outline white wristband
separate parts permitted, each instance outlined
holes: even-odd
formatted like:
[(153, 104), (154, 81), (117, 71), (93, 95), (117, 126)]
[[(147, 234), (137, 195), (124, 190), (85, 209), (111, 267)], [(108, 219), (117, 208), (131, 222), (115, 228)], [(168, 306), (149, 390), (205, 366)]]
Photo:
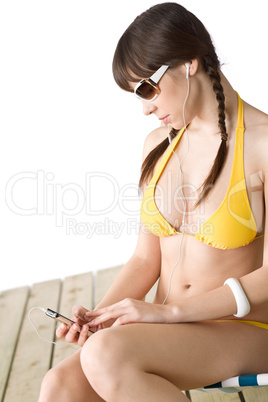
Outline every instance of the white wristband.
[(236, 301), (237, 307), (237, 313), (232, 315), (240, 318), (246, 316), (250, 311), (250, 305), (247, 297), (238, 279), (232, 278), (228, 278), (224, 283), (224, 285), (228, 285), (232, 291)]

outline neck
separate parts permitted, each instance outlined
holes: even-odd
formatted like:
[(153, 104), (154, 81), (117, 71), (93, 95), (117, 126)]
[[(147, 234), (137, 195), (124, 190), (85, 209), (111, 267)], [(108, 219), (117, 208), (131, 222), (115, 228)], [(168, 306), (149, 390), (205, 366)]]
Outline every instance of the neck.
[(234, 128), (236, 128), (237, 122), (237, 116), (238, 102), (237, 95), (235, 91), (223, 73), (220, 73), (222, 85), (224, 90), (225, 100), (225, 108), (226, 120), (227, 132), (232, 130)]
[[(204, 73), (200, 80), (199, 97), (199, 107), (197, 111), (196, 116), (191, 123), (191, 129), (197, 129), (209, 136), (219, 134), (218, 119), (218, 104), (215, 93), (211, 84), (210, 78)], [(237, 95), (229, 82), (222, 72), (220, 72), (221, 82), (225, 97), (225, 119), (227, 131), (229, 134), (236, 128), (237, 118)]]

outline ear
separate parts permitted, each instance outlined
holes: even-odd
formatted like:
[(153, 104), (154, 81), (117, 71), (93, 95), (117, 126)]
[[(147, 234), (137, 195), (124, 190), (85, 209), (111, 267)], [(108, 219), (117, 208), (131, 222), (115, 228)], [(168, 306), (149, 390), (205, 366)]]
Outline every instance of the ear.
[(197, 73), (199, 65), (199, 61), (196, 59), (192, 59), (194, 60), (190, 60), (189, 75), (189, 76), (193, 76)]

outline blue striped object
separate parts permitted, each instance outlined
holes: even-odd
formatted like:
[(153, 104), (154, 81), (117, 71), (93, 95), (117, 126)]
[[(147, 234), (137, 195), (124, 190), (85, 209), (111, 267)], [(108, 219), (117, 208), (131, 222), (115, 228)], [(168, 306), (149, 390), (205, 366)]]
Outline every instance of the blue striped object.
[(197, 390), (211, 393), (221, 392), (228, 393), (238, 392), (245, 388), (249, 387), (253, 387), (268, 386), (268, 372), (263, 374), (252, 375), (248, 375), (233, 377), (228, 379), (209, 386), (203, 388)]

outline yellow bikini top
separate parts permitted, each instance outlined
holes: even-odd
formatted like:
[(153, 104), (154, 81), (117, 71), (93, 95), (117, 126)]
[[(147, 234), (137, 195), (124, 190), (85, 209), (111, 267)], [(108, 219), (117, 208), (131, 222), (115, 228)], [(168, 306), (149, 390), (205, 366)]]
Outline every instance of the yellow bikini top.
[[(254, 217), (249, 203), (245, 180), (244, 171), (243, 149), (244, 141), (243, 103), (238, 94), (238, 116), (233, 163), (231, 177), (226, 195), (216, 212), (199, 227), (195, 235), (189, 235), (210, 246), (221, 249), (232, 249), (247, 245), (256, 238), (257, 229)], [(173, 227), (170, 224), (159, 211), (155, 201), (155, 189), (158, 181), (173, 153), (171, 148), (169, 147), (160, 162), (145, 192), (141, 205), (141, 219), (147, 228), (154, 234), (158, 236), (169, 236), (181, 233)], [(173, 140), (172, 147), (175, 150), (186, 128), (183, 128)]]

